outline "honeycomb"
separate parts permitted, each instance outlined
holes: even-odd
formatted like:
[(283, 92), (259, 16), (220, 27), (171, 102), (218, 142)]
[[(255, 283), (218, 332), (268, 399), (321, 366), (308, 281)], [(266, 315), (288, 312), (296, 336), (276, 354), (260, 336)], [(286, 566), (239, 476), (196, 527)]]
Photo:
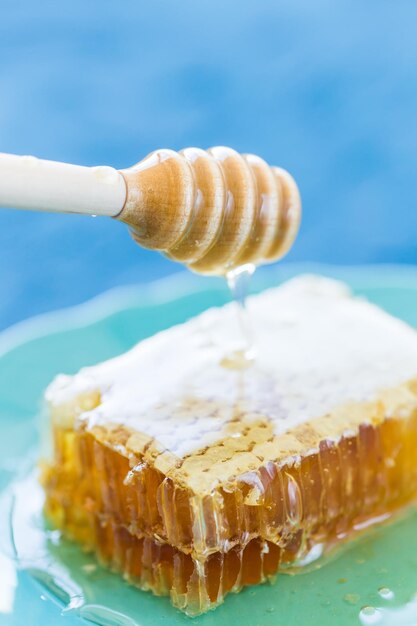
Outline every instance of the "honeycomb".
[[(42, 480), (46, 493), (45, 513), (53, 524), (67, 535), (95, 552), (100, 561), (122, 574), (132, 584), (158, 595), (170, 595), (172, 604), (190, 615), (198, 615), (220, 604), (227, 593), (239, 591), (245, 585), (257, 584), (288, 568), (300, 568), (312, 549), (318, 546), (325, 552), (371, 525), (387, 518), (417, 498), (417, 465), (414, 458), (417, 441), (417, 381), (412, 381), (380, 393), (375, 400), (345, 404), (323, 416), (298, 425), (281, 434), (275, 434), (268, 420), (241, 416), (221, 440), (179, 458), (160, 448), (152, 438), (118, 423), (94, 424), (74, 419), (82, 409), (74, 407), (74, 415), (59, 419), (59, 407), (52, 417), (53, 455), (43, 465)], [(101, 402), (97, 394), (79, 402), (93, 406)]]

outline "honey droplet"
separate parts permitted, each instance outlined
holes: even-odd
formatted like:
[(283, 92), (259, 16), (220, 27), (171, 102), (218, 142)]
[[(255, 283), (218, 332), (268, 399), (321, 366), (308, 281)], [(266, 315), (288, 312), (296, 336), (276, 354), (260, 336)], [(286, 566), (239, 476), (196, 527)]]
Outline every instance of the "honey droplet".
[(241, 370), (246, 369), (251, 366), (254, 360), (254, 355), (253, 351), (247, 350), (237, 350), (226, 356), (220, 361), (220, 365), (225, 368), (230, 369)]
[(394, 598), (394, 592), (390, 589), (387, 587), (382, 587), (378, 589), (379, 596), (387, 600), (390, 600)]
[(368, 626), (373, 624), (377, 624), (381, 616), (381, 612), (373, 606), (368, 606), (363, 607), (360, 612), (359, 615), (361, 622), (364, 626)]
[(353, 605), (357, 604), (360, 600), (360, 595), (358, 594), (345, 594), (343, 598), (346, 603)]

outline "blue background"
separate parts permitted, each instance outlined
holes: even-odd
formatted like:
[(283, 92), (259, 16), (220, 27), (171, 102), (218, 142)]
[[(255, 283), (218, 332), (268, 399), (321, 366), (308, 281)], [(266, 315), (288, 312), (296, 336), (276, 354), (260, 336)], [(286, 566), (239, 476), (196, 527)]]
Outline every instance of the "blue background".
[[(0, 0), (0, 150), (92, 165), (129, 166), (155, 148), (223, 144), (259, 154), (271, 162), (287, 167), (295, 176), (302, 191), (305, 212), (301, 234), (287, 261), (323, 261), (335, 263), (389, 262), (414, 263), (417, 259), (417, 193), (415, 172), (417, 149), (417, 2), (411, 0), (259, 0), (255, 2), (208, 0), (89, 2), (85, 0), (28, 2)], [(107, 219), (29, 213), (0, 209), (0, 328), (45, 310), (78, 303), (112, 286), (149, 280), (179, 270), (178, 266), (133, 244), (124, 226)]]

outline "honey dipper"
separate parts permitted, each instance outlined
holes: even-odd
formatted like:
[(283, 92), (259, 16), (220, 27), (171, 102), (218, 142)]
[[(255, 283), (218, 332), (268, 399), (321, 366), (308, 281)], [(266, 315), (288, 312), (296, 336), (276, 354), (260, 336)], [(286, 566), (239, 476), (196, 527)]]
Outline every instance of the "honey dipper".
[(231, 148), (215, 147), (208, 150), (188, 148), (178, 152), (167, 149), (156, 150), (134, 166), (120, 171), (108, 166), (86, 167), (38, 159), (30, 156), (18, 156), (0, 153), (0, 206), (34, 210), (110, 216), (128, 225), (136, 242), (143, 247), (160, 251), (173, 260), (181, 262), (194, 271), (206, 274), (225, 274), (232, 269), (249, 263), (257, 265), (277, 260), (290, 249), (298, 232), (301, 214), (301, 204), (297, 185), (289, 173), (280, 168), (269, 166), (262, 158), (249, 154), (241, 155)]

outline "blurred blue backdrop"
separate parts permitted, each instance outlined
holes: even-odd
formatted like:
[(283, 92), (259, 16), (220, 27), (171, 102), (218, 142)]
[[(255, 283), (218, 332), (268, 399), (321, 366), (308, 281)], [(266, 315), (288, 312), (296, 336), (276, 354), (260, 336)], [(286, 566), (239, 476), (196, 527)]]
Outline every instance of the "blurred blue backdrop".
[[(208, 0), (164, 0), (115, 2), (74, 0), (70, 2), (2, 0), (0, 26), (0, 150), (92, 165), (129, 166), (157, 147), (230, 145), (239, 150), (255, 152), (293, 172), (301, 187), (304, 203), (302, 232), (287, 261), (315, 260), (336, 263), (388, 262), (417, 262), (416, 160), (417, 150), (417, 36), (417, 3), (413, 0), (259, 0), (255, 2)], [(0, 210), (0, 328), (45, 310), (78, 303), (114, 285), (151, 280), (180, 268), (160, 256), (137, 248), (123, 225), (107, 220)]]

